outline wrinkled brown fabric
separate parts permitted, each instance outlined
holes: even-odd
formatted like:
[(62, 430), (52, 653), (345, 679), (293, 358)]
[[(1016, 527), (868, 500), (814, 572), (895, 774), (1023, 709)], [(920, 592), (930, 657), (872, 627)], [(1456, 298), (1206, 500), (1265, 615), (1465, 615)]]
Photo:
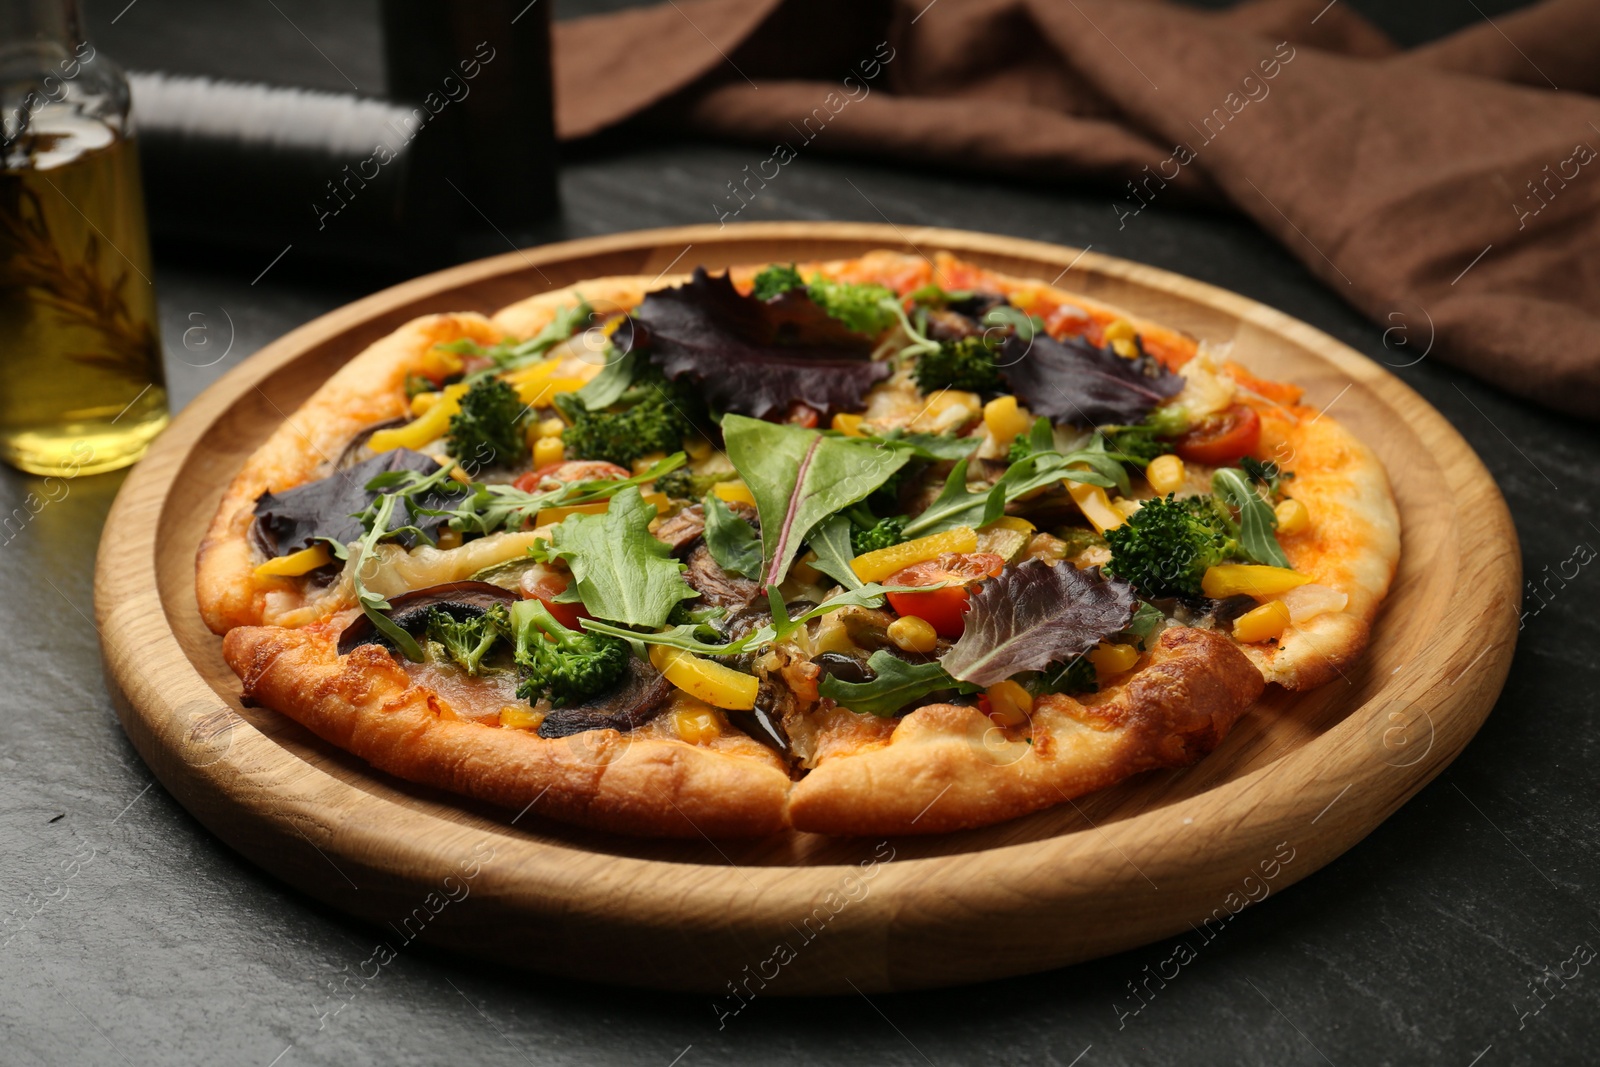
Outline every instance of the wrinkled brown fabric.
[(1600, 418), (1600, 98), (1600, 5), (1591, 0), (1551, 0), (1405, 52), (1345, 5), (1318, 0), (1254, 0), (1218, 13), (1146, 0), (677, 0), (670, 4), (561, 23), (556, 26), (557, 125), (564, 139), (592, 135), (629, 119), (808, 152), (848, 153), (1048, 180), (1090, 180), (1109, 187), (1108, 208), (1127, 227), (1153, 201), (1224, 201), (1252, 217), (1333, 289), (1386, 329), (1403, 322), (1413, 351), (1431, 336), (1431, 353), (1506, 389), (1565, 411)]

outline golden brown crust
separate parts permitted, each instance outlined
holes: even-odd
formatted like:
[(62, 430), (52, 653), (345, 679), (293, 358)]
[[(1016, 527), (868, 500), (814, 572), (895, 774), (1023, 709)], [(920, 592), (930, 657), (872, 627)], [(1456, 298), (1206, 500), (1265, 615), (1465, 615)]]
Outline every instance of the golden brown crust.
[(1027, 725), (1003, 731), (975, 708), (945, 704), (926, 706), (902, 718), (888, 745), (874, 745), (821, 758), (811, 773), (795, 784), (789, 799), (790, 820), (797, 830), (846, 835), (933, 833), (991, 824), (1067, 801), (1148, 769), (1185, 766), (1211, 750), (1258, 697), (1265, 683), (1231, 639), (1210, 631), (1178, 627), (1166, 629), (1131, 677), (1087, 704), (1059, 694), (1039, 699)]
[(766, 749), (734, 755), (674, 740), (634, 738), (608, 729), (561, 739), (544, 739), (529, 731), (463, 722), (431, 689), (415, 685), (381, 646), (362, 646), (341, 659), (336, 652), (336, 628), (239, 627), (224, 637), (223, 656), (243, 681), (245, 698), (281, 711), (326, 740), (400, 778), (465, 794), (518, 812), (528, 807), (538, 815), (609, 831), (659, 837), (754, 836), (783, 828), (789, 775)]

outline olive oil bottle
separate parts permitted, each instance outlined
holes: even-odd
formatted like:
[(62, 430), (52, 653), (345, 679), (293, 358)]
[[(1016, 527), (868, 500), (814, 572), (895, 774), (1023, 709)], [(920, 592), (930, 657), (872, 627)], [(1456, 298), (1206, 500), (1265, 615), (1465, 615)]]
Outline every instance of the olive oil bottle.
[(136, 150), (129, 125), (126, 81), (118, 70), (78, 37), (74, 5), (34, 3), (20, 8), (37, 22), (0, 45), (0, 344), (0, 459), (30, 472), (71, 476), (115, 469), (135, 462), (168, 421), (155, 298)]

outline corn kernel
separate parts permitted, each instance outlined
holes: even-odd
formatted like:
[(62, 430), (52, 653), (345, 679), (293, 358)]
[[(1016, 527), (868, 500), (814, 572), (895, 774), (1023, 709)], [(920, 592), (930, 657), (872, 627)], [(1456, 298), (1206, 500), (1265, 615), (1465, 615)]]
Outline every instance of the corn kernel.
[(938, 636), (934, 626), (917, 616), (905, 616), (895, 620), (887, 628), (887, 637), (901, 649), (908, 652), (925, 653), (932, 652), (937, 645)]
[(1174, 454), (1167, 454), (1155, 458), (1146, 468), (1146, 478), (1154, 491), (1163, 496), (1176, 492), (1184, 486), (1186, 478), (1185, 464), (1181, 458)]
[(499, 725), (503, 728), (531, 730), (537, 729), (546, 715), (527, 707), (519, 707), (507, 705), (502, 707), (499, 714)]
[(1100, 645), (1088, 652), (1087, 656), (1099, 676), (1103, 677), (1123, 673), (1133, 668), (1139, 657), (1139, 651), (1131, 644), (1114, 643)]
[(690, 459), (698, 462), (707, 459), (713, 451), (713, 447), (710, 441), (703, 437), (697, 435), (686, 440), (684, 444), (684, 448)]
[(1031, 421), (1026, 411), (1019, 407), (1015, 396), (1007, 395), (996, 398), (983, 406), (983, 417), (990, 434), (998, 446), (1005, 448), (1020, 434), (1028, 430)]
[(564, 458), (564, 446), (560, 437), (543, 437), (536, 442), (533, 451), (533, 462), (535, 469), (562, 462)]
[(538, 423), (537, 432), (539, 437), (561, 437), (564, 432), (565, 424), (559, 417), (551, 417)]
[(421, 417), (442, 398), (442, 392), (422, 392), (414, 396), (411, 401), (411, 414), (415, 417)]
[(858, 414), (840, 413), (833, 416), (831, 428), (847, 436), (856, 437), (864, 436), (861, 427), (864, 417)]
[(674, 728), (680, 739), (691, 744), (705, 744), (718, 738), (722, 734), (716, 713), (709, 708), (701, 707), (681, 707), (674, 712)]
[(444, 550), (459, 548), (463, 541), (461, 533), (455, 530), (446, 527), (440, 529), (436, 539), (437, 547)]
[(997, 724), (1005, 726), (1017, 726), (1028, 720), (1033, 707), (1033, 696), (1017, 682), (1007, 679), (987, 688), (986, 692), (990, 707), (990, 716)]
[(1290, 610), (1280, 601), (1272, 601), (1263, 604), (1239, 617), (1235, 622), (1232, 630), (1234, 638), (1243, 643), (1256, 643), (1280, 636), (1291, 621)]
[(1111, 342), (1112, 349), (1122, 358), (1130, 359), (1137, 359), (1140, 353), (1135, 341), (1118, 339)]
[(1106, 324), (1103, 330), (1103, 337), (1107, 344), (1119, 340), (1132, 341), (1136, 336), (1136, 332), (1131, 323), (1124, 319), (1116, 319)]
[(810, 585), (820, 584), (825, 580), (825, 575), (817, 570), (812, 565), (817, 558), (814, 552), (808, 551), (791, 565), (790, 576), (800, 583)]
[(1303, 503), (1296, 499), (1285, 499), (1276, 506), (1275, 511), (1279, 532), (1285, 534), (1294, 534), (1302, 532), (1310, 526), (1310, 513)]

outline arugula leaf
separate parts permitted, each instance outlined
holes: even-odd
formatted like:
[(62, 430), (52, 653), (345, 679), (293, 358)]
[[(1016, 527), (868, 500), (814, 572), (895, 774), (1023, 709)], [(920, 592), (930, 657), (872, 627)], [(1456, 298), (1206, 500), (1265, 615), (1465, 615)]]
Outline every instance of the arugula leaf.
[(423, 652), (417, 641), (404, 629), (392, 621), (386, 613), (393, 607), (386, 597), (366, 587), (363, 576), (380, 540), (391, 533), (389, 527), (395, 508), (401, 497), (396, 494), (386, 494), (379, 497), (372, 511), (369, 529), (359, 542), (353, 574), (353, 588), (362, 611), (371, 621), (377, 631), (387, 638), (411, 661), (416, 662), (423, 660)]
[[(463, 533), (489, 534), (503, 528), (519, 529), (532, 524), (540, 510), (551, 507), (592, 503), (609, 498), (628, 488), (648, 483), (682, 466), (687, 461), (683, 452), (666, 456), (645, 472), (626, 479), (568, 482), (549, 490), (525, 491), (506, 484), (473, 483), (470, 494), (456, 506), (439, 508), (413, 507), (420, 514), (446, 517), (451, 528)], [(410, 493), (416, 487), (409, 485), (401, 492)]]
[(1097, 348), (1078, 336), (1059, 341), (1041, 331), (1026, 341), (1019, 332), (1009, 335), (1000, 348), (998, 360), (1007, 383), (1032, 412), (1058, 421), (1086, 425), (1138, 423), (1149, 410), (1182, 391), (1183, 379), (1149, 357), (1129, 360), (1109, 348)]
[(481, 370), (467, 377), (466, 381), (472, 382), (538, 361), (550, 349), (569, 338), (593, 316), (593, 308), (578, 294), (577, 303), (573, 306), (558, 308), (552, 320), (532, 338), (525, 341), (499, 344), (486, 347), (465, 339), (437, 346), (442, 349), (460, 354), (484, 357), (492, 360), (495, 366)]
[(960, 460), (952, 470), (939, 497), (905, 527), (904, 533), (907, 539), (922, 536), (961, 526), (977, 527), (999, 518), (1004, 512), (1005, 505), (1037, 489), (1067, 480), (1106, 487), (1116, 485), (1116, 479), (1098, 470), (1068, 469), (1071, 463), (1098, 464), (1103, 458), (1087, 452), (1062, 453), (1038, 451), (1012, 463), (994, 486), (973, 492), (966, 489), (968, 460)]
[(931, 693), (953, 689), (963, 693), (977, 692), (978, 686), (956, 681), (938, 661), (913, 665), (879, 649), (868, 660), (868, 665), (875, 673), (875, 679), (862, 683), (844, 682), (830, 675), (824, 677), (819, 684), (819, 694), (834, 700), (851, 711), (882, 717), (892, 717), (908, 704)]
[(632, 349), (618, 356), (613, 349), (610, 360), (597, 375), (576, 392), (576, 396), (587, 411), (599, 411), (617, 402), (627, 391), (634, 381), (641, 355)]
[(663, 625), (677, 603), (698, 595), (682, 576), (682, 565), (672, 557), (670, 547), (650, 534), (648, 527), (657, 509), (644, 502), (637, 486), (630, 486), (613, 496), (607, 512), (598, 515), (572, 514), (552, 529), (551, 557), (565, 560), (573, 573), (573, 582), (586, 609), (597, 617), (636, 626), (655, 628)]
[(806, 542), (817, 558), (810, 565), (839, 582), (847, 589), (859, 589), (864, 585), (849, 564), (854, 555), (851, 536), (853, 525), (847, 515), (837, 514), (818, 525), (809, 535)]
[(817, 431), (729, 414), (722, 422), (726, 454), (754, 495), (761, 523), (764, 566), (763, 584), (773, 585), (781, 583), (805, 538), (819, 522), (868, 496), (911, 458), (907, 450), (880, 448), (863, 439), (828, 436)]
[(1069, 564), (1050, 565), (1035, 558), (984, 582), (971, 597), (963, 634), (941, 662), (952, 677), (986, 687), (1024, 671), (1037, 670), (1088, 651), (1104, 636), (1125, 629), (1134, 618), (1136, 599), (1130, 584), (1117, 579), (1096, 580)]
[(809, 621), (846, 607), (880, 608), (887, 592), (926, 592), (941, 588), (943, 584), (917, 587), (886, 586), (872, 583), (839, 594), (793, 618), (789, 617), (780, 595), (770, 586), (768, 590), (773, 620), (732, 641), (720, 642), (708, 640), (717, 633), (703, 622), (691, 622), (658, 629), (653, 632), (639, 632), (601, 620), (585, 619), (580, 622), (585, 629), (629, 640), (642, 645), (662, 645), (681, 649), (705, 656), (735, 655), (788, 637)]
[(735, 515), (724, 500), (709, 493), (704, 500), (705, 525), (704, 532), (705, 544), (712, 557), (724, 571), (754, 580), (761, 573), (762, 549), (760, 538), (745, 520)]
[(1212, 481), (1213, 493), (1239, 512), (1239, 544), (1246, 557), (1255, 563), (1285, 568), (1291, 566), (1276, 537), (1277, 518), (1272, 506), (1253, 488), (1246, 473), (1236, 468), (1223, 468), (1214, 472)]
[(982, 442), (982, 437), (959, 437), (947, 434), (908, 433), (898, 427), (882, 435), (864, 435), (862, 439), (884, 447), (908, 448), (915, 458), (933, 461), (954, 461), (969, 457)]

